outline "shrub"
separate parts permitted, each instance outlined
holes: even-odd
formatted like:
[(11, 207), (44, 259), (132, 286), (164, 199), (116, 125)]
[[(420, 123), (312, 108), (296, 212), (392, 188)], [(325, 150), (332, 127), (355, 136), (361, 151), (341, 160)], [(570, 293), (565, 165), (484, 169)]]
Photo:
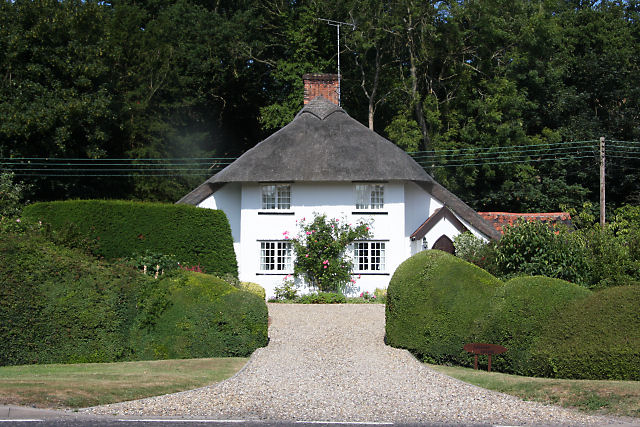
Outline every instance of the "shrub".
[(342, 293), (322, 292), (318, 292), (300, 296), (295, 302), (302, 304), (340, 304), (348, 302), (346, 298)]
[(587, 297), (591, 292), (581, 286), (557, 279), (542, 277), (520, 277), (509, 280), (503, 287), (498, 289), (492, 303), (491, 311), (483, 318), (481, 334), (473, 340), (479, 342), (486, 342), (505, 346), (509, 350), (501, 355), (495, 356), (494, 362), (495, 369), (504, 372), (521, 375), (530, 375), (535, 371), (531, 357), (532, 347), (535, 347), (543, 328), (549, 324), (553, 324), (556, 318), (565, 308), (569, 303)]
[(470, 232), (465, 232), (458, 235), (454, 239), (455, 255), (466, 261), (471, 263), (494, 274), (499, 273), (496, 268), (496, 257), (497, 255), (495, 242), (487, 242), (477, 237)]
[(6, 219), (12, 219), (19, 216), (23, 208), (23, 203), (24, 193), (31, 187), (21, 182), (14, 182), (14, 172), (0, 172), (0, 222)]
[(264, 299), (252, 293), (239, 290), (220, 278), (200, 273), (179, 271), (171, 275), (155, 282), (148, 282), (138, 303), (140, 311), (131, 334), (131, 346), (137, 357), (142, 359), (215, 357), (230, 356), (248, 356), (257, 348), (267, 345), (267, 309)]
[(391, 280), (387, 292), (386, 317), (386, 340), (389, 345), (408, 349), (421, 359), (433, 363), (453, 363), (469, 366), (473, 357), (463, 351), (464, 344), (468, 343), (478, 327), (478, 321), (489, 309), (494, 292), (502, 286), (502, 282), (487, 272), (469, 263), (447, 253), (435, 250), (429, 250), (418, 253), (399, 265)]
[(537, 221), (528, 222), (520, 221), (516, 225), (505, 227), (504, 234), (496, 247), (496, 268), (502, 278), (508, 278), (517, 275), (541, 275), (565, 280), (576, 283), (585, 284), (587, 279), (586, 274), (587, 269), (584, 250), (581, 244), (570, 234), (566, 228), (553, 228), (543, 222)]
[(595, 292), (585, 299), (573, 302), (558, 314), (554, 321), (545, 325), (538, 343), (532, 355), (536, 368), (534, 373), (539, 376), (582, 379), (640, 380), (640, 306), (640, 285), (618, 286)]
[[(354, 227), (336, 219), (327, 220), (326, 215), (317, 215), (311, 222), (307, 223), (303, 220), (299, 225), (300, 231), (299, 235), (291, 239), (296, 255), (294, 269), (295, 276), (303, 279), (310, 288), (325, 292), (337, 292), (344, 293), (355, 280), (351, 278), (352, 262), (346, 256), (345, 252), (348, 245), (358, 239), (365, 239), (371, 236), (368, 224), (360, 223)], [(285, 231), (285, 239), (290, 238)]]
[(374, 296), (375, 296), (378, 303), (385, 304), (387, 300), (387, 289), (385, 288), (376, 288), (374, 292)]
[(586, 286), (593, 288), (602, 288), (619, 285), (634, 280), (640, 280), (640, 263), (633, 258), (634, 246), (633, 241), (634, 233), (630, 232), (620, 236), (616, 236), (612, 227), (608, 225), (604, 228), (595, 225), (576, 232), (580, 237), (584, 249), (586, 269)]
[(204, 275), (178, 271), (157, 281), (141, 274), (128, 265), (99, 262), (80, 251), (57, 246), (35, 231), (19, 234), (3, 232), (0, 236), (0, 357), (0, 365), (42, 363), (104, 362), (172, 357), (202, 357), (248, 355), (257, 347), (267, 344), (267, 310), (263, 298), (238, 290), (220, 280)]
[(0, 235), (0, 343), (0, 365), (45, 363), (101, 362), (127, 360), (133, 357), (128, 344), (128, 332), (136, 315), (137, 292), (142, 288), (148, 279), (126, 265), (108, 265), (98, 262), (79, 251), (57, 246), (46, 240), (43, 236), (32, 233), (18, 235), (7, 233)]
[(258, 284), (251, 282), (240, 282), (239, 287), (240, 289), (254, 294), (258, 296), (265, 301), (266, 297), (266, 292), (264, 288)]
[(208, 273), (219, 275), (232, 274), (237, 276), (237, 267), (230, 228), (225, 215), (222, 211), (198, 208), (187, 205), (177, 205), (123, 201), (75, 200), (73, 201), (38, 203), (26, 207), (23, 214), (27, 217), (49, 223), (55, 232), (62, 233), (71, 227), (76, 227), (79, 234), (96, 243), (95, 254), (110, 259), (135, 257), (148, 251), (160, 254), (171, 254), (182, 263), (190, 265), (200, 264)]

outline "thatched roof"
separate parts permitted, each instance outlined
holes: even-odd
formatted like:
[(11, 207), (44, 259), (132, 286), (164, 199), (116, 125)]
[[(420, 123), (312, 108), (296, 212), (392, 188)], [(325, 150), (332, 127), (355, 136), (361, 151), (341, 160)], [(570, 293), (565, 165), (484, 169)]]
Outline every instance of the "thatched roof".
[(343, 109), (321, 97), (317, 97), (306, 105), (290, 123), (242, 155), (238, 159), (181, 199), (178, 203), (198, 204), (224, 184), (234, 182), (275, 182), (398, 181), (413, 181), (424, 188), (483, 233), (494, 239), (500, 235), (472, 209), (439, 184), (428, 174), (403, 150), (350, 117)]

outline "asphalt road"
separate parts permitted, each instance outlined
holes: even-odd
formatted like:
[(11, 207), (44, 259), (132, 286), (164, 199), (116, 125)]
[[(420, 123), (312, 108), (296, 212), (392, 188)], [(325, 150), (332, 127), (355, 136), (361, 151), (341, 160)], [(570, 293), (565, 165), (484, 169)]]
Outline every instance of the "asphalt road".
[(187, 419), (169, 418), (132, 418), (88, 415), (76, 413), (71, 411), (60, 411), (14, 406), (0, 406), (0, 427), (11, 426), (25, 427), (36, 426), (74, 427), (87, 426), (109, 427), (122, 426), (145, 427), (171, 427), (194, 426), (235, 427), (241, 426), (258, 427), (298, 427), (302, 426), (319, 427), (348, 427), (352, 426), (363, 427), (376, 427), (388, 425), (403, 426), (445, 426), (449, 424), (409, 424), (350, 422), (330, 422), (303, 420), (293, 422), (273, 421), (239, 420), (220, 420), (200, 418)]

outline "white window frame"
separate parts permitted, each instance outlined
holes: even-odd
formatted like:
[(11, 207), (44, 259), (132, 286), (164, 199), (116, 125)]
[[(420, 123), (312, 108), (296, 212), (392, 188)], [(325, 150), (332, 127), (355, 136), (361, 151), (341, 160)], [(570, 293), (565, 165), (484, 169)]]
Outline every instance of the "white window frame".
[(259, 264), (259, 272), (280, 272), (287, 273), (293, 271), (293, 244), (289, 241), (260, 241)]
[[(261, 208), (264, 210), (291, 210), (291, 184), (265, 184), (261, 186)], [(271, 194), (267, 193), (271, 190)]]
[(353, 243), (353, 273), (379, 273), (386, 272), (386, 241), (357, 241)]
[(363, 210), (372, 209), (375, 210), (384, 208), (384, 191), (385, 187), (384, 184), (355, 184), (356, 200), (356, 210)]

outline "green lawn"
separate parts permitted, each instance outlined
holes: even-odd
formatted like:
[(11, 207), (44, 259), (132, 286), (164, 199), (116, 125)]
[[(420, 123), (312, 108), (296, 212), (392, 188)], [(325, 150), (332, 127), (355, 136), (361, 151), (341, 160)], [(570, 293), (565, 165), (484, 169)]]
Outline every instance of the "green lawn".
[(571, 380), (524, 377), (493, 372), (479, 371), (468, 368), (427, 365), (436, 371), (478, 386), (516, 396), (523, 399), (558, 405), (576, 409), (593, 414), (602, 414), (618, 416), (640, 417), (640, 381), (577, 380)]
[(167, 360), (113, 363), (30, 365), (0, 367), (0, 404), (28, 405), (43, 408), (78, 408), (141, 398), (175, 392), (200, 387), (221, 381), (232, 376), (246, 364), (248, 358), (210, 358), (202, 359)]

